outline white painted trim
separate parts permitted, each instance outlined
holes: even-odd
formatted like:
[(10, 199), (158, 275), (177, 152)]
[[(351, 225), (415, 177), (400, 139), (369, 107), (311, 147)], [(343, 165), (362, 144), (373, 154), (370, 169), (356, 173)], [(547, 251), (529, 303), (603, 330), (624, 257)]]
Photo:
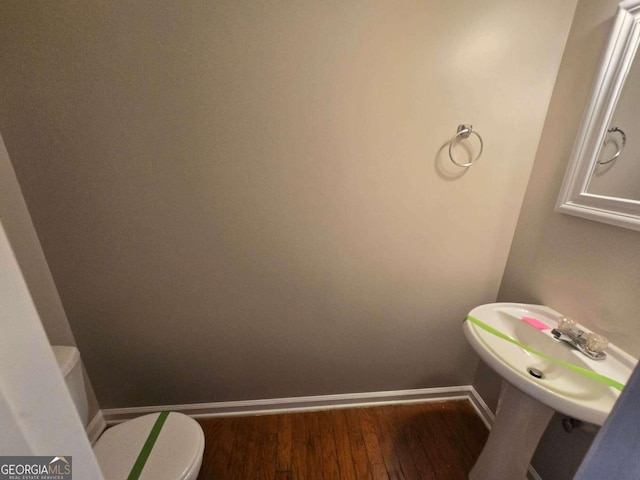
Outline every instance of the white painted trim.
[(106, 423), (103, 416), (102, 411), (98, 411), (94, 418), (89, 423), (86, 428), (86, 432), (91, 445), (94, 445), (95, 443), (106, 428)]
[(533, 469), (533, 465), (529, 465), (529, 470), (527, 470), (527, 480), (542, 480), (542, 478), (538, 473), (534, 467)]
[[(3, 455), (38, 456), (68, 455), (73, 457), (73, 473), (75, 478), (102, 480), (103, 476), (85, 434), (83, 426), (65, 383), (16, 259), (0, 220), (0, 418), (7, 427), (0, 430), (0, 445)], [(9, 161), (0, 137), (0, 161)]]
[(529, 465), (529, 468), (527, 474), (527, 480), (542, 480), (542, 479), (533, 467), (532, 465)]
[(475, 389), (471, 386), (469, 399), (479, 416), (490, 431), (495, 417), (493, 413), (486, 403)]
[[(193, 404), (170, 405), (104, 409), (94, 418), (87, 430), (90, 439), (95, 442), (88, 430), (97, 421), (99, 414), (102, 424), (113, 425), (145, 414), (162, 411), (177, 411), (196, 418), (255, 415), (259, 414), (284, 413), (382, 405), (404, 404), (466, 399), (470, 402), (485, 425), (490, 431), (494, 418), (494, 414), (472, 385), (461, 386), (389, 391), (296, 397)], [(533, 467), (529, 464), (528, 475), (529, 480), (542, 480)]]
[[(477, 411), (487, 410), (486, 405), (470, 385), (460, 386), (390, 391), (355, 393), (297, 397), (208, 403), (152, 406), (110, 409), (102, 409), (102, 415), (108, 425), (119, 423), (138, 416), (159, 411), (173, 411), (180, 412), (193, 417), (214, 417), (252, 415), (271, 413), (281, 413), (379, 405), (403, 404), (425, 402), (436, 402), (461, 399), (468, 399)], [(486, 422), (481, 413), (481, 418)]]

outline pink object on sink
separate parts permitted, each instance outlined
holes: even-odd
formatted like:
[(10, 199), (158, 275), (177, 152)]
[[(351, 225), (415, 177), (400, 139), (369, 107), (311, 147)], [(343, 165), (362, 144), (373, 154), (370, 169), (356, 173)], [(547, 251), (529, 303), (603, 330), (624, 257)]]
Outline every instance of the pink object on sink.
[(544, 330), (552, 328), (551, 327), (539, 320), (531, 317), (522, 317), (522, 321), (540, 330)]

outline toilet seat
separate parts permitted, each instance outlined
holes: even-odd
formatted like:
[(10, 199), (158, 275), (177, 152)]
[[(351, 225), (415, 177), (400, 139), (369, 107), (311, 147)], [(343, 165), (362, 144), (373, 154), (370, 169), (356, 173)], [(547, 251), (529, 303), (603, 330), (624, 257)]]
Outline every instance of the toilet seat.
[[(204, 434), (199, 424), (191, 418), (181, 413), (171, 412), (167, 418), (140, 475), (139, 480), (195, 480), (201, 465), (204, 449)], [(106, 480), (123, 480), (127, 478), (159, 414), (155, 413), (133, 419), (107, 429), (95, 444), (94, 452)]]

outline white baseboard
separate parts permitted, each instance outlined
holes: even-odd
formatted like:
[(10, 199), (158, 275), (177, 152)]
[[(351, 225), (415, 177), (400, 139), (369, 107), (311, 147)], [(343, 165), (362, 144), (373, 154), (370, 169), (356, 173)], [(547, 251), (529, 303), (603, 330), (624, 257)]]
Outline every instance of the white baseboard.
[(527, 480), (542, 480), (542, 478), (541, 478), (531, 464), (529, 466), (527, 474)]
[(353, 407), (426, 402), (436, 402), (450, 400), (465, 399), (469, 400), (478, 412), (483, 421), (487, 424), (487, 418), (492, 419), (492, 414), (473, 387), (469, 385), (460, 386), (391, 391), (341, 394), (284, 398), (192, 404), (154, 406), (108, 409), (102, 410), (102, 415), (108, 425), (119, 423), (138, 416), (159, 411), (171, 411), (180, 412), (193, 417), (212, 417), (254, 415), (272, 413), (281, 413)]
[(86, 428), (86, 432), (90, 442), (93, 446), (97, 440), (102, 433), (106, 428), (106, 423), (102, 411), (98, 411), (94, 418), (89, 423)]
[[(466, 399), (470, 402), (489, 430), (493, 426), (494, 414), (471, 384), (461, 386), (389, 391), (282, 398), (239, 401), (153, 406), (105, 409), (94, 418), (87, 430), (95, 423), (96, 439), (104, 428), (105, 423), (110, 426), (145, 414), (163, 411), (179, 412), (194, 417), (210, 417), (239, 416), (321, 410), (351, 407), (362, 407), (378, 405), (404, 404), (426, 402), (435, 402)], [(542, 480), (530, 464), (527, 477), (531, 480)], [(102, 430), (97, 427), (100, 419), (102, 423)]]
[(471, 386), (470, 393), (470, 400), (476, 411), (489, 430), (491, 430), (494, 419), (494, 414), (482, 398), (475, 389)]

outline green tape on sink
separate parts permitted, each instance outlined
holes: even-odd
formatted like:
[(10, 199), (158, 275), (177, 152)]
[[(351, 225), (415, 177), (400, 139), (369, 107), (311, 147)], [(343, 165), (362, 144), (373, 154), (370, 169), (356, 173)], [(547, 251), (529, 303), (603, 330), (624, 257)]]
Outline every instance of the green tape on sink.
[(471, 316), (467, 316), (467, 320), (488, 332), (525, 350), (530, 353), (587, 377), (612, 387), (618, 390), (623, 391), (624, 384), (605, 376), (579, 366), (570, 363), (555, 359), (536, 350), (529, 346), (517, 341), (500, 331)]

